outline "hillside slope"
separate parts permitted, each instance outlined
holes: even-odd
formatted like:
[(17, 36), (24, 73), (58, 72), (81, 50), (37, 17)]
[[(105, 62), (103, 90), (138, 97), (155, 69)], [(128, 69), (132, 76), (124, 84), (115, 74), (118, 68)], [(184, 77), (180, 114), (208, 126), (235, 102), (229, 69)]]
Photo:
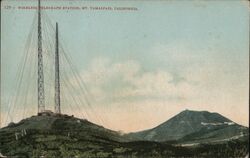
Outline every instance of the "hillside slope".
[[(225, 157), (244, 157), (248, 152), (248, 139), (242, 139), (228, 140), (222, 143), (206, 144), (202, 144), (195, 146), (184, 146), (180, 144), (165, 142), (143, 141), (132, 141), (126, 136), (121, 136), (118, 132), (110, 130), (85, 120), (66, 115), (60, 116), (54, 115), (56, 116), (33, 116), (23, 120), (16, 124), (11, 124), (4, 128), (0, 129), (0, 153), (6, 156), (13, 157), (39, 157), (43, 156), (48, 157), (60, 157), (64, 158), (75, 157), (86, 158), (84, 157), (99, 158), (103, 157), (108, 158), (112, 157), (119, 158), (127, 157), (144, 158), (149, 158), (153, 157), (157, 158), (168, 157), (216, 157), (220, 156)], [(193, 138), (201, 139), (199, 133), (193, 133)], [(205, 133), (208, 135), (212, 131)], [(183, 140), (186, 141), (183, 136)]]
[(211, 113), (207, 111), (195, 111), (185, 110), (173, 117), (167, 121), (156, 127), (151, 129), (139, 132), (133, 133), (128, 134), (127, 136), (136, 140), (143, 140), (163, 142), (166, 141), (176, 141), (180, 140), (185, 141), (199, 140), (203, 139), (207, 141), (210, 139), (214, 141), (222, 139), (227, 139), (231, 138), (235, 136), (240, 136), (245, 134), (248, 132), (248, 128), (242, 126), (237, 124), (221, 115), (217, 113)]

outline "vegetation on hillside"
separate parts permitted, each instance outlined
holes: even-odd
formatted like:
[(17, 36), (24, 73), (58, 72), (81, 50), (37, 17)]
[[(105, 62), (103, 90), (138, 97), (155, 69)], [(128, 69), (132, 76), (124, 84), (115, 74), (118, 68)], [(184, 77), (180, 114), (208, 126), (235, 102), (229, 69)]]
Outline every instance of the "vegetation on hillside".
[(180, 142), (176, 141), (168, 142), (140, 141), (130, 140), (116, 132), (94, 124), (85, 120), (72, 117), (42, 116), (33, 116), (33, 117), (25, 119), (16, 124), (12, 124), (5, 128), (0, 129), (0, 152), (4, 155), (11, 157), (33, 157), (37, 158), (42, 156), (50, 158), (71, 158), (75, 157), (82, 158), (121, 158), (125, 157), (138, 158), (145, 158), (149, 157), (151, 158), (180, 157), (227, 157), (245, 157), (249, 151), (248, 148), (248, 136), (240, 137), (242, 138), (213, 144), (210, 143), (187, 146), (181, 146)]

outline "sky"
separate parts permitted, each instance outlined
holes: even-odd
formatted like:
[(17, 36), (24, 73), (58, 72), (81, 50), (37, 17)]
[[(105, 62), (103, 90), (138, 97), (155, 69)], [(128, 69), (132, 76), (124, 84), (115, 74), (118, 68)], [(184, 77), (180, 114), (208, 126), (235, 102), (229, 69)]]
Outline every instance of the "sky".
[[(79, 75), (85, 83), (92, 97), (92, 104), (95, 114), (102, 117), (103, 122), (98, 122), (96, 118), (86, 117), (90, 120), (111, 129), (127, 132), (138, 131), (154, 127), (167, 120), (185, 109), (194, 110), (205, 110), (219, 113), (237, 123), (248, 126), (249, 110), (249, 15), (248, 1), (232, 1), (224, 0), (200, 1), (196, 0), (182, 1), (175, 1), (171, 0), (163, 1), (83, 1), (76, 0), (70, 1), (51, 1), (43, 0), (41, 6), (88, 7), (84, 10), (45, 10), (53, 23), (58, 22), (59, 26), (59, 34), (63, 41), (63, 47), (67, 49), (67, 53), (71, 56), (74, 66), (78, 69)], [(1, 86), (2, 118), (5, 118), (8, 110), (9, 99), (15, 92), (15, 77), (18, 71), (18, 66), (25, 49), (25, 42), (32, 27), (32, 22), (37, 13), (35, 9), (18, 9), (19, 6), (36, 6), (37, 2), (29, 0), (3, 0), (1, 12)], [(138, 10), (91, 10), (90, 7), (132, 7)], [(36, 104), (29, 104), (28, 107), (36, 110)], [(76, 91), (71, 94), (80, 95), (76, 89), (80, 87), (75, 86)], [(78, 116), (77, 108), (71, 112)], [(16, 122), (22, 118), (12, 116)], [(36, 114), (28, 111), (27, 115)], [(65, 110), (67, 105), (62, 105)], [(31, 79), (36, 82), (35, 78)], [(85, 110), (89, 110), (87, 106)]]

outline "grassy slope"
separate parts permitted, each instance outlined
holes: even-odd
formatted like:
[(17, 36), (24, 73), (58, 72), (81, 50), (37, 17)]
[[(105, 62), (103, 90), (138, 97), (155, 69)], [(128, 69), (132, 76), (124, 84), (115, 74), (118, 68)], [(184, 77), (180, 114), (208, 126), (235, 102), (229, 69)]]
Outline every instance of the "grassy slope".
[[(144, 141), (129, 142), (124, 138), (115, 132), (89, 122), (85, 120), (80, 120), (75, 118), (35, 117), (26, 119), (15, 125), (0, 130), (0, 152), (6, 155), (22, 157), (38, 157), (41, 155), (46, 155), (49, 157), (70, 157), (75, 156), (84, 157), (179, 157), (183, 156), (188, 157), (226, 157), (231, 156), (243, 157), (248, 151), (247, 144), (247, 140), (239, 141), (232, 141), (229, 143), (209, 145), (202, 145), (194, 147), (181, 147), (170, 145), (172, 144)], [(26, 135), (19, 135), (19, 141), (15, 140), (15, 133), (21, 131), (22, 129), (26, 129)]]

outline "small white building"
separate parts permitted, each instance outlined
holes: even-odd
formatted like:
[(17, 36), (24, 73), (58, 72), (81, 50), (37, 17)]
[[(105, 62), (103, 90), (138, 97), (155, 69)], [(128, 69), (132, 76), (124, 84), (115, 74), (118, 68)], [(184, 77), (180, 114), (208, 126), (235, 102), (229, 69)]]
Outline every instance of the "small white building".
[(38, 116), (54, 116), (57, 115), (50, 110), (45, 110), (42, 112), (38, 113)]

